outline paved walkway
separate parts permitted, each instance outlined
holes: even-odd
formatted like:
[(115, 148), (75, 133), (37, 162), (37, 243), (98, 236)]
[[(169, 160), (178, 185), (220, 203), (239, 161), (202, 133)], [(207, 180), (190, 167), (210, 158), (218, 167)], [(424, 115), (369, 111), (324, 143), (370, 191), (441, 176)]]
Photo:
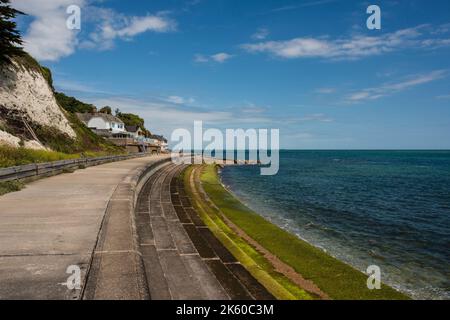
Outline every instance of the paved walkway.
[(30, 183), (22, 191), (8, 194), (0, 197), (0, 299), (79, 299), (79, 291), (73, 291), (71, 295), (64, 284), (69, 276), (65, 271), (69, 265), (79, 265), (84, 276), (93, 252), (103, 217), (109, 201), (118, 184), (135, 169), (143, 166), (147, 163), (161, 159), (160, 155), (107, 164), (56, 176)]
[[(177, 166), (170, 162), (160, 163), (146, 171), (150, 176), (143, 186), (138, 195), (135, 212), (132, 208), (136, 176), (145, 167), (164, 158), (154, 156), (107, 164), (32, 182), (22, 191), (0, 196), (0, 299), (173, 299), (182, 300), (205, 299), (273, 299), (272, 294), (268, 293), (216, 238), (204, 224), (191, 204), (179, 175), (185, 166)], [(66, 283), (70, 274), (66, 273), (69, 266), (81, 267), (81, 284), (87, 279), (85, 290), (68, 290)]]

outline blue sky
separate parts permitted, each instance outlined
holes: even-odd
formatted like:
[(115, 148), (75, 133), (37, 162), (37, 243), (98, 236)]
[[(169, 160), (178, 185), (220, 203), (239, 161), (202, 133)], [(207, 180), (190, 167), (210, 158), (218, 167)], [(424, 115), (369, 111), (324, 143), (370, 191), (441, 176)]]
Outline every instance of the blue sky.
[[(29, 14), (18, 21), (26, 42), (25, 48), (40, 61), (52, 69), (56, 86), (59, 90), (100, 107), (106, 105), (143, 116), (149, 130), (169, 136), (175, 128), (191, 128), (194, 120), (204, 120), (204, 127), (227, 128), (279, 128), (281, 148), (332, 149), (450, 149), (450, 2), (446, 0), (422, 1), (381, 1), (373, 2), (338, 0), (273, 1), (231, 0), (155, 0), (149, 1), (91, 0), (12, 0), (13, 5)], [(80, 5), (82, 15), (80, 31), (68, 30), (65, 26), (67, 5)], [(368, 30), (366, 26), (367, 8), (372, 3), (381, 7), (382, 30)]]

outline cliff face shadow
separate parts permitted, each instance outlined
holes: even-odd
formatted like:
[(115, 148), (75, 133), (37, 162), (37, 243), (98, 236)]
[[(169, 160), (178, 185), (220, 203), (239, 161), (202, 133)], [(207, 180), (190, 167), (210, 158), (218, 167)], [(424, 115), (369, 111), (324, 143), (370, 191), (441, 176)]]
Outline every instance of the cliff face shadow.
[(1, 125), (0, 129), (9, 133), (17, 137), (21, 138), (25, 140), (29, 140), (34, 139), (25, 127), (23, 122), (22, 117), (18, 111), (9, 109), (7, 107), (0, 104), (0, 125)]
[[(13, 110), (9, 109), (7, 105), (2, 105), (2, 102), (0, 100), (0, 124), (2, 125), (2, 129), (12, 134), (18, 133), (23, 135), (25, 133), (23, 129), (23, 124), (19, 115)], [(8, 95), (15, 88), (17, 80), (17, 76), (15, 66), (6, 62), (0, 63), (0, 97), (4, 95)]]
[(17, 71), (12, 64), (4, 64), (0, 65), (0, 91), (8, 90), (12, 90), (15, 87), (17, 79)]

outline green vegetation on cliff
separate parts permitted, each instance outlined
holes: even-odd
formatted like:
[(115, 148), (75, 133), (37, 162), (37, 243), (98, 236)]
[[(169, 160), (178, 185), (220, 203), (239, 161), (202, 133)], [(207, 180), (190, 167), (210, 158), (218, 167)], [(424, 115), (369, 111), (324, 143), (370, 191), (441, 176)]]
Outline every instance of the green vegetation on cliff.
[(72, 113), (66, 113), (66, 117), (77, 136), (77, 139), (72, 139), (59, 131), (51, 127), (35, 126), (33, 128), (36, 134), (44, 145), (55, 151), (68, 154), (88, 152), (96, 152), (108, 154), (118, 154), (125, 153), (124, 149), (117, 146), (105, 139), (97, 135), (88, 128)]
[[(112, 153), (110, 154), (125, 153), (124, 149), (115, 145), (109, 141), (97, 135), (78, 119), (75, 113), (79, 113), (94, 112), (96, 109), (94, 105), (82, 102), (73, 97), (70, 97), (62, 93), (55, 92), (55, 96), (59, 105), (66, 111), (65, 114), (77, 136), (77, 139), (66, 145), (63, 138), (57, 139), (52, 139), (47, 142), (52, 149), (55, 150), (68, 153), (72, 153), (90, 151)], [(46, 137), (50, 136), (49, 134), (45, 134)]]
[(71, 113), (90, 113), (95, 112), (96, 109), (94, 105), (85, 103), (80, 101), (73, 97), (68, 96), (63, 93), (57, 92), (55, 92), (55, 96), (60, 106), (65, 110)]
[(150, 136), (152, 133), (145, 128), (145, 123), (144, 119), (143, 119), (137, 115), (130, 113), (123, 113), (118, 110), (116, 110), (116, 116), (124, 122), (125, 126), (136, 126), (140, 128), (144, 133), (146, 136)]

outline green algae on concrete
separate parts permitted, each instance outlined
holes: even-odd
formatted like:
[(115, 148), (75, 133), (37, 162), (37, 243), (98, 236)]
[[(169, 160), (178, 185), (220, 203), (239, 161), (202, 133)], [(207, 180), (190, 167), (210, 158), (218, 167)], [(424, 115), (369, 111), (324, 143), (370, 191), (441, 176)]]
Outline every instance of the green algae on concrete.
[(308, 300), (318, 298), (299, 287), (284, 275), (276, 271), (270, 262), (258, 251), (243, 239), (236, 234), (222, 219), (221, 214), (212, 206), (207, 203), (190, 185), (190, 179), (193, 167), (189, 167), (182, 174), (188, 195), (192, 198), (193, 204), (201, 218), (211, 231), (245, 268), (273, 295), (278, 299), (285, 300)]
[(371, 290), (367, 288), (367, 280), (368, 276), (282, 229), (268, 221), (242, 204), (239, 200), (224, 188), (220, 181), (217, 171), (217, 167), (213, 165), (204, 167), (201, 177), (203, 188), (211, 200), (229, 220), (238, 226), (248, 235), (308, 280), (312, 281), (332, 299), (352, 299), (373, 300), (410, 299), (405, 295), (384, 284), (378, 289)]

